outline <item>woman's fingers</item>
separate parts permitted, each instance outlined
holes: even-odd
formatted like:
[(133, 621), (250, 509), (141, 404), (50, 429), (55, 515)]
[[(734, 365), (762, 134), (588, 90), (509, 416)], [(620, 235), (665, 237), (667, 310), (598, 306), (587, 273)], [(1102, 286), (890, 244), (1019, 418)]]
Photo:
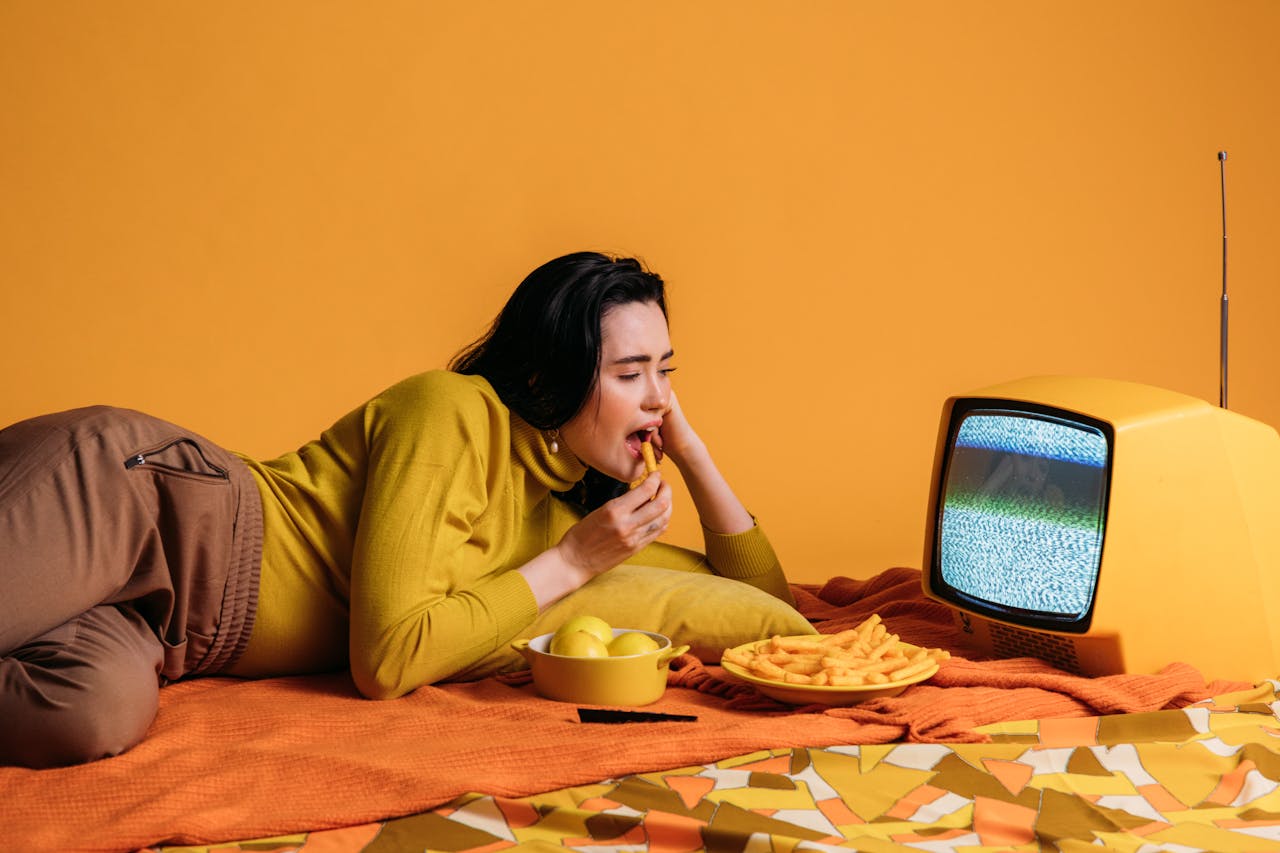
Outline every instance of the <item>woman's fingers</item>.
[(652, 478), (657, 480), (654, 496), (643, 504), (637, 511), (645, 532), (644, 541), (641, 547), (648, 544), (658, 538), (669, 526), (673, 508), (670, 485), (659, 478)]
[(618, 519), (618, 532), (630, 551), (627, 557), (654, 541), (666, 531), (670, 521), (672, 510), (672, 487), (663, 480), (660, 473), (648, 477), (637, 487), (616, 500), (624, 502), (622, 517)]
[[(671, 487), (663, 479), (659, 471), (648, 475), (629, 491), (615, 500), (619, 503), (618, 529), (624, 533), (648, 527), (665, 515), (669, 518), (671, 507)], [(665, 530), (666, 524), (662, 523), (660, 528)]]
[(638, 487), (607, 503), (575, 524), (566, 534), (561, 543), (571, 562), (595, 573), (614, 567), (660, 537), (667, 530), (672, 512), (672, 489), (659, 475), (650, 477)]

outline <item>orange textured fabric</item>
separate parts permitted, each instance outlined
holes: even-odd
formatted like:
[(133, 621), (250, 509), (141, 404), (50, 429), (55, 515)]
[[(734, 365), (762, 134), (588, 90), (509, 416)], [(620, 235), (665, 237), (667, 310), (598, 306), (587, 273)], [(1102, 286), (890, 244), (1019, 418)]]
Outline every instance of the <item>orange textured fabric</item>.
[[(760, 749), (915, 741), (978, 741), (974, 726), (1007, 720), (1145, 711), (1174, 707), (1246, 686), (1222, 681), (1209, 684), (1191, 667), (1175, 664), (1155, 675), (1079, 679), (1028, 659), (975, 663), (961, 656), (948, 662), (931, 680), (894, 697), (847, 708), (786, 707), (687, 655), (673, 663), (669, 691), (648, 710), (697, 715), (698, 721), (618, 725), (578, 723), (574, 706), (542, 699), (519, 678), (423, 688), (401, 699), (377, 703), (359, 697), (347, 674), (246, 681), (218, 678), (181, 683), (162, 689), (160, 713), (145, 741), (122, 756), (79, 767), (38, 771), (0, 767), (0, 835), (12, 849), (127, 850), (163, 843), (195, 844), (349, 826), (424, 811), (471, 791), (517, 797), (632, 773), (704, 763)], [(824, 586), (796, 586), (798, 606), (826, 633), (878, 612), (905, 640), (964, 651), (948, 619), (919, 593), (919, 572), (894, 569), (866, 581), (834, 580)]]

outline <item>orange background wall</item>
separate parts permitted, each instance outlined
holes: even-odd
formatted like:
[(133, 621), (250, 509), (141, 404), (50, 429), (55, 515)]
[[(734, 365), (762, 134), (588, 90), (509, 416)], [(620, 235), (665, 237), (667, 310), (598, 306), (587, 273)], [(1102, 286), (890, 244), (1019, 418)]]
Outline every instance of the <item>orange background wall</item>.
[[(8, 0), (0, 15), (0, 422), (99, 401), (149, 410), (259, 457), (301, 445), (347, 410), (402, 376), (442, 364), (483, 329), (518, 279), (544, 259), (582, 247), (638, 254), (669, 280), (680, 397), (745, 499), (766, 525), (794, 580), (811, 581), (921, 563), (923, 516), (938, 412), (944, 396), (1008, 378), (1047, 372), (1110, 376), (1155, 384), (1216, 401), (1221, 241), (1217, 150), (1228, 150), (1233, 409), (1279, 426), (1280, 212), (1280, 5), (1273, 2), (771, 2), (305, 2), (109, 3)], [(696, 527), (686, 500), (673, 538), (695, 544)]]

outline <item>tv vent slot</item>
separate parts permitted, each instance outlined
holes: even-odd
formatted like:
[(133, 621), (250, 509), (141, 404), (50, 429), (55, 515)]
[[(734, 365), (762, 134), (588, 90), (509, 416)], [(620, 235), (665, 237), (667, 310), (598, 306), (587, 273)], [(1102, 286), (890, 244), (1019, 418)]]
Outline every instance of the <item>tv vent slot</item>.
[(1030, 656), (1040, 658), (1060, 669), (1074, 673), (1081, 673), (1081, 668), (1073, 639), (1055, 635), (1017, 629), (994, 621), (990, 626), (993, 650), (1002, 657), (1017, 657)]

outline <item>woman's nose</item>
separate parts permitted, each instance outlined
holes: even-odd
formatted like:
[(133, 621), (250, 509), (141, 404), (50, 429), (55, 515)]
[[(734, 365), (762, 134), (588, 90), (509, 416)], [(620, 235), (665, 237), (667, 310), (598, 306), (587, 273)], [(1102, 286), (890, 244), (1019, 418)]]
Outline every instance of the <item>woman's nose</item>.
[(664, 411), (668, 406), (668, 392), (661, 381), (655, 380), (649, 383), (649, 387), (645, 402), (646, 408), (656, 411)]

